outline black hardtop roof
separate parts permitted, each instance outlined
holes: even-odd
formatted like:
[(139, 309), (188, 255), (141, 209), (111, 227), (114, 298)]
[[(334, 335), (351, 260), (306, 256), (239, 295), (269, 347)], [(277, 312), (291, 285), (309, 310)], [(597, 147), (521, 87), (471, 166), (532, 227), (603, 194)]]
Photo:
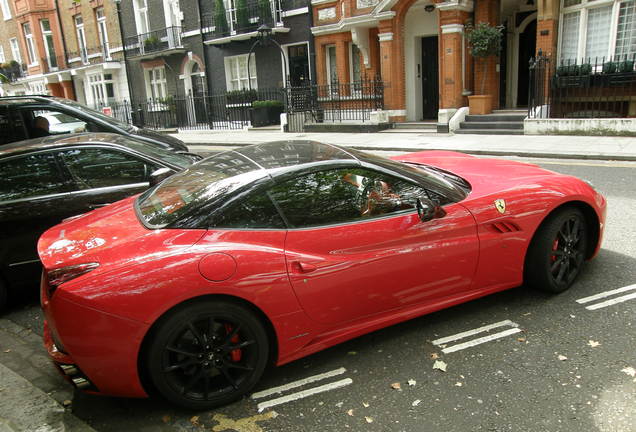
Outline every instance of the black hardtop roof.
[(53, 135), (41, 138), (29, 139), (0, 146), (0, 157), (6, 157), (29, 152), (73, 145), (87, 145), (114, 144), (124, 146), (132, 139), (128, 137), (112, 133), (77, 133), (73, 134)]

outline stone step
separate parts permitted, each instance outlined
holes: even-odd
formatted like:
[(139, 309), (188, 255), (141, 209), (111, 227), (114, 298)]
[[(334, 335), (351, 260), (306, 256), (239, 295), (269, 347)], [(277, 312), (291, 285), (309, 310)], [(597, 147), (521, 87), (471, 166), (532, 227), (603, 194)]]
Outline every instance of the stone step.
[(428, 135), (437, 134), (437, 129), (416, 129), (396, 128), (392, 128), (394, 129), (389, 129), (382, 131), (381, 132), (381, 133), (390, 134), (404, 134), (408, 133), (415, 134), (424, 134)]
[(470, 134), (491, 135), (523, 135), (525, 131), (518, 129), (463, 129), (454, 130), (456, 134)]
[(469, 121), (489, 122), (493, 121), (512, 122), (516, 122), (518, 121), (523, 122), (527, 115), (525, 114), (490, 114), (488, 115), (467, 115), (464, 121), (471, 122)]
[(478, 122), (472, 121), (470, 122), (460, 122), (460, 128), (463, 129), (523, 129), (524, 127), (523, 122), (512, 122), (494, 121), (490, 121)]
[(417, 129), (432, 130), (430, 129), (436, 130), (437, 126), (437, 122), (404, 122), (400, 123), (394, 123), (393, 128), (396, 129)]

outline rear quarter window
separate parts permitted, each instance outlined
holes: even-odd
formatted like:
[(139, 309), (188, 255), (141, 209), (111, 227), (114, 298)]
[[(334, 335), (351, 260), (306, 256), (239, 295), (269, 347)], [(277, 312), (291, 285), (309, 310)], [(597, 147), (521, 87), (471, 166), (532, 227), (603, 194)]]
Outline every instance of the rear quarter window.
[(0, 162), (0, 202), (10, 201), (67, 192), (68, 188), (52, 154), (37, 154), (2, 160)]

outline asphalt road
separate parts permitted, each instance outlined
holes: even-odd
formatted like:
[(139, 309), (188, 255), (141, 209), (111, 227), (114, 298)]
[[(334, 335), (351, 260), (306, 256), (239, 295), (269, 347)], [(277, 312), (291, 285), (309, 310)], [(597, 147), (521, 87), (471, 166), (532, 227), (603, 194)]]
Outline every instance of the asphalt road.
[[(599, 257), (590, 263), (570, 290), (554, 297), (519, 287), (372, 333), (287, 365), (269, 370), (255, 391), (262, 392), (274, 388), (272, 393), (257, 399), (249, 398), (214, 411), (187, 413), (158, 400), (129, 400), (91, 396), (76, 391), (71, 405), (74, 413), (100, 431), (344, 431), (569, 431), (636, 432), (636, 298), (628, 298), (636, 289), (612, 292), (636, 283), (636, 228), (635, 163), (544, 160), (531, 161), (550, 169), (587, 179), (608, 197), (609, 207), (605, 238)], [(26, 298), (5, 317), (38, 333), (42, 323), (35, 300)], [(298, 392), (312, 393), (318, 388), (326, 391), (297, 399)], [(259, 413), (258, 406), (279, 403)], [(277, 394), (275, 387), (289, 385)], [(595, 299), (584, 301), (588, 297), (602, 294)]]

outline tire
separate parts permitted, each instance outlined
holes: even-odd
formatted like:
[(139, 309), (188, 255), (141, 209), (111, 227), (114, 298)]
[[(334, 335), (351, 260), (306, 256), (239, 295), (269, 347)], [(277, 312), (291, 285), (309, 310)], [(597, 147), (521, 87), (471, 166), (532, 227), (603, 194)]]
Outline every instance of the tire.
[(588, 237), (588, 229), (585, 217), (582, 212), (575, 208), (566, 208), (553, 215), (541, 225), (532, 241), (526, 258), (525, 273), (525, 279), (527, 284), (536, 289), (558, 294), (568, 289), (580, 273), (585, 261)]
[(7, 303), (8, 293), (6, 285), (5, 285), (1, 279), (0, 280), (0, 313), (4, 311), (5, 308)]
[(237, 400), (253, 388), (260, 378), (268, 362), (269, 344), (267, 334), (260, 320), (247, 308), (231, 302), (206, 300), (188, 305), (163, 319), (154, 332), (147, 349), (146, 364), (148, 374), (156, 390), (170, 402), (189, 409), (201, 410), (213, 408)]

